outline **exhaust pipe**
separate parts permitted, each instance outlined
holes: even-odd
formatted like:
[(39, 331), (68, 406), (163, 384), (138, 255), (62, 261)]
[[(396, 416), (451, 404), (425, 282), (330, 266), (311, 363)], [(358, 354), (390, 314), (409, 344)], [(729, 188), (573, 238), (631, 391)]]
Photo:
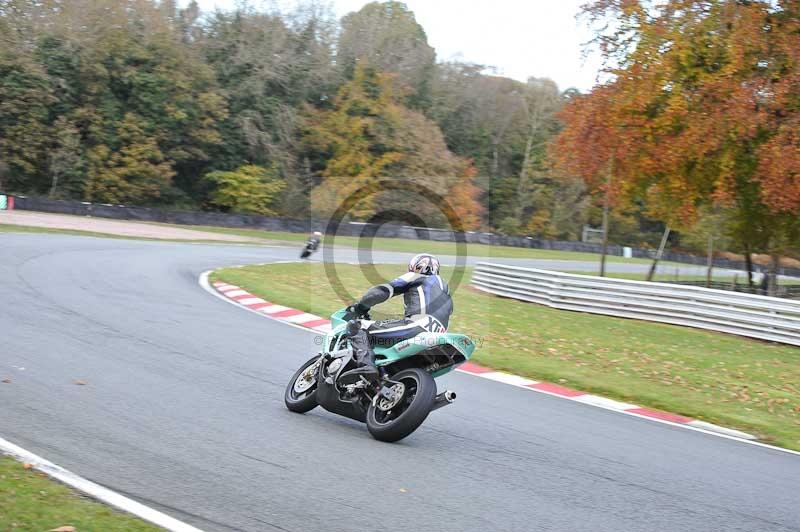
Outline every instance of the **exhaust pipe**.
[(435, 410), (442, 407), (450, 404), (454, 402), (456, 398), (456, 393), (450, 390), (446, 390), (435, 397), (433, 408), (430, 410)]

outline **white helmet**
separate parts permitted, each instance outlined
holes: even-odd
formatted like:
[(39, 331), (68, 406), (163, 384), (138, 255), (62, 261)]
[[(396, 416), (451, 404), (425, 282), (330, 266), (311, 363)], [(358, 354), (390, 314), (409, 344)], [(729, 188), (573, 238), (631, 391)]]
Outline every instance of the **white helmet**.
[(314, 231), (313, 234), (315, 236), (322, 236), (322, 233), (319, 231)]
[(438, 275), (440, 267), (439, 259), (432, 255), (423, 253), (415, 256), (410, 260), (408, 268), (409, 272), (419, 273), (425, 275)]

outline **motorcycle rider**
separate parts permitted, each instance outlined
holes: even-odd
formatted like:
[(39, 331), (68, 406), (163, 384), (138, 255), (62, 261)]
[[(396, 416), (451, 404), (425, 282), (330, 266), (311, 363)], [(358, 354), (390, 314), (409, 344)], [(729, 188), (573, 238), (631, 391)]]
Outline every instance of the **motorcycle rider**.
[(321, 241), (322, 233), (319, 231), (314, 231), (307, 240), (307, 245), (310, 251), (316, 251)]
[[(379, 371), (375, 364), (375, 354), (372, 346), (390, 346), (403, 340), (411, 338), (423, 332), (446, 332), (453, 309), (453, 304), (446, 281), (439, 276), (440, 265), (438, 259), (432, 255), (423, 253), (413, 257), (408, 264), (408, 272), (387, 283), (371, 287), (358, 302), (348, 308), (349, 313), (348, 333), (355, 355), (360, 367), (353, 371), (373, 381), (379, 379)], [(355, 318), (366, 316), (372, 307), (400, 294), (404, 295), (404, 318), (378, 321), (356, 321)]]
[(304, 259), (309, 257), (311, 254), (317, 250), (321, 242), (322, 234), (320, 231), (314, 231), (308, 238), (305, 243), (302, 251), (300, 257)]

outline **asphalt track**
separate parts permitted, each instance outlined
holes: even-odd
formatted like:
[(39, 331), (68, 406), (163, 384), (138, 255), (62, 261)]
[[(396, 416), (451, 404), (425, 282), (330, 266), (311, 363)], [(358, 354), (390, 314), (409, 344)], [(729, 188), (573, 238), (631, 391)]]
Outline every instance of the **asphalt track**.
[(219, 266), (295, 258), (295, 249), (162, 243), (59, 236), (4, 234), (0, 238), (0, 374), (13, 382), (0, 385), (0, 435), (85, 477), (205, 530), (294, 531), (424, 530), (429, 531), (800, 531), (800, 457), (583, 405), (462, 374), (447, 377), (442, 384), (460, 393), (457, 403), (434, 413), (413, 436), (397, 444), (376, 443), (359, 424), (316, 410), (304, 416), (287, 412), (281, 400), (285, 383), (295, 368), (315, 351), (314, 335), (237, 309), (201, 290), (196, 281), (202, 271)]

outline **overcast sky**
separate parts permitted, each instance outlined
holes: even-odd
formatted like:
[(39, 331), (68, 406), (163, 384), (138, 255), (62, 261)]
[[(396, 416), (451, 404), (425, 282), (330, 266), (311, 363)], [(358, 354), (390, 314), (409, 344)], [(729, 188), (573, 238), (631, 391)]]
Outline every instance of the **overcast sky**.
[[(548, 77), (556, 81), (562, 90), (571, 87), (587, 90), (595, 84), (599, 63), (595, 55), (584, 60), (581, 46), (590, 36), (584, 25), (575, 19), (578, 8), (586, 0), (404, 0), (426, 32), (430, 43), (436, 50), (438, 60), (457, 59), (496, 67), (499, 74), (523, 81), (530, 76)], [(338, 17), (359, 9), (368, 2), (364, 0), (327, 0)], [(209, 11), (215, 8), (229, 9), (235, 5), (235, 0), (197, 0), (202, 10)], [(262, 2), (266, 6), (278, 5), (285, 9), (291, 9), (294, 0), (273, 0)], [(250, 3), (257, 6), (262, 4), (257, 0)]]

